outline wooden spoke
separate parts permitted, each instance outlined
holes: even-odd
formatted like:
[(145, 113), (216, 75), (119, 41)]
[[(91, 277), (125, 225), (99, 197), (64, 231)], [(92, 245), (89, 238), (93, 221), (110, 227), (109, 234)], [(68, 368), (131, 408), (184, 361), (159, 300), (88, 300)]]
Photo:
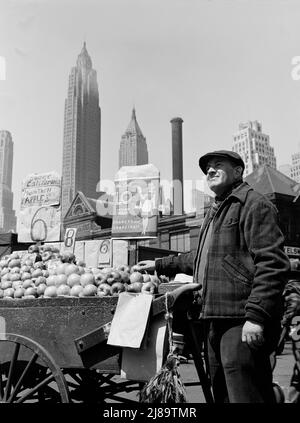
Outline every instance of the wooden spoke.
[(20, 389), (22, 385), (22, 383), (25, 377), (29, 372), (31, 368), (31, 367), (36, 361), (38, 357), (38, 355), (37, 354), (33, 354), (31, 358), (23, 372), (18, 381), (11, 395), (8, 400), (8, 402), (12, 402), (13, 400), (16, 396)]
[(33, 388), (29, 389), (25, 394), (16, 401), (18, 403), (24, 402), (27, 399), (33, 396), (33, 394), (37, 392), (43, 387), (53, 380), (54, 379), (54, 375), (52, 374), (42, 381), (37, 385)]
[(3, 399), (5, 401), (6, 401), (10, 394), (11, 387), (13, 374), (14, 374), (15, 365), (17, 360), (20, 348), (20, 344), (16, 342), (15, 346), (12, 359), (10, 365), (4, 394)]

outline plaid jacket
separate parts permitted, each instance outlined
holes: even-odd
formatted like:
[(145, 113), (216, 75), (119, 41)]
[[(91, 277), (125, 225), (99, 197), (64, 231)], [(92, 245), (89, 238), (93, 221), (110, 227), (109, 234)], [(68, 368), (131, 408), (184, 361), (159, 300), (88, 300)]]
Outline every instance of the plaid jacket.
[[(213, 228), (202, 290), (202, 296), (203, 304), (200, 318), (243, 318), (260, 323), (266, 323), (272, 319), (281, 319), (283, 311), (282, 295), (285, 287), (287, 273), (290, 268), (290, 261), (283, 251), (284, 237), (278, 225), (278, 213), (276, 208), (268, 199), (251, 188), (247, 183), (243, 181), (223, 202), (213, 220)], [(192, 273), (197, 256), (190, 252), (177, 257), (171, 256), (156, 260), (156, 268), (159, 274), (170, 276), (179, 272)], [(203, 233), (208, 213), (200, 230), (199, 243)], [(198, 275), (193, 275), (196, 283)]]

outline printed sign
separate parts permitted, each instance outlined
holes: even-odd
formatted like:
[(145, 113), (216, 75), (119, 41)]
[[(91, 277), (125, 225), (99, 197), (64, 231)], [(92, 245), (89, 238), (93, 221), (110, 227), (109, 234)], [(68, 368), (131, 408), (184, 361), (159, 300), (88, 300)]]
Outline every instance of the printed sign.
[(22, 186), (21, 203), (20, 212), (17, 225), (18, 238), (19, 242), (35, 242), (39, 241), (46, 242), (60, 241), (61, 208), (60, 207), (61, 183), (61, 178), (56, 172), (52, 171), (47, 173), (33, 174), (28, 175), (23, 181)]
[(289, 246), (285, 246), (284, 249), (285, 253), (289, 256), (290, 255), (296, 256), (300, 256), (300, 248), (296, 247)]
[(17, 222), (18, 242), (33, 242), (42, 241), (48, 242), (59, 241), (60, 237), (60, 233), (61, 211), (60, 207), (42, 206), (44, 207), (30, 207), (20, 210), (19, 218)]
[(75, 247), (75, 242), (77, 230), (77, 228), (67, 228), (65, 232), (64, 239), (63, 248), (64, 252), (70, 252), (74, 253)]
[(110, 266), (111, 262), (111, 240), (109, 239), (98, 240), (99, 244), (99, 249), (98, 266)]
[(61, 185), (61, 177), (55, 172), (47, 172), (49, 173), (34, 174), (28, 175), (25, 179), (22, 184), (21, 205), (21, 210), (28, 207), (41, 206), (60, 205)]
[(118, 238), (149, 238), (157, 236), (157, 227), (159, 194), (159, 172), (157, 168), (151, 164), (138, 166), (124, 166), (118, 172), (115, 179), (115, 197), (112, 228), (112, 236)]

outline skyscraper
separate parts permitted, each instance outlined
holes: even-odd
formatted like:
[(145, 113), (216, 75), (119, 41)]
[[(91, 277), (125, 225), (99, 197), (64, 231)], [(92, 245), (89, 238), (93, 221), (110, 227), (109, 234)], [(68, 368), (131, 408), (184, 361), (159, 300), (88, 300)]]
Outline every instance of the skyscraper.
[(86, 48), (85, 41), (82, 50), (78, 57), (76, 66), (72, 68), (69, 78), (68, 95), (65, 101), (63, 148), (62, 179), (62, 219), (63, 219), (77, 191), (82, 191), (87, 197), (96, 198), (96, 188), (100, 178), (100, 157), (101, 135), (101, 111), (99, 105), (99, 97), (96, 71), (92, 67), (92, 62)]
[(0, 133), (0, 231), (3, 232), (16, 231), (16, 219), (15, 212), (13, 209), (12, 177), (13, 159), (13, 144), (12, 137), (9, 131), (1, 130)]
[(147, 148), (146, 139), (143, 135), (141, 130), (137, 122), (135, 108), (133, 108), (131, 120), (121, 140), (119, 152), (119, 169), (123, 166), (132, 166), (139, 165), (148, 164), (148, 152)]
[(298, 183), (300, 183), (300, 142), (298, 145), (298, 151), (292, 154), (292, 164), (286, 164), (279, 166), (279, 170), (287, 176), (294, 180)]
[(240, 154), (245, 163), (245, 168), (244, 177), (251, 173), (264, 163), (276, 169), (276, 159), (274, 153), (274, 148), (270, 146), (269, 136), (263, 133), (261, 124), (257, 121), (247, 121), (249, 122), (239, 124), (239, 131), (233, 135), (234, 143), (232, 150)]

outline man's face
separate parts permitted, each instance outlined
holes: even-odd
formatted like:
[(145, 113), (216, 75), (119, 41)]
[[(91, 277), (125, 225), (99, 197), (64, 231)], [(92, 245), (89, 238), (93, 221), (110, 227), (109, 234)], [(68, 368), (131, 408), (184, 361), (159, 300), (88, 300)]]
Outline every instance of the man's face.
[(209, 188), (218, 196), (222, 195), (225, 192), (239, 179), (241, 178), (241, 167), (234, 164), (230, 161), (225, 158), (216, 157), (211, 159), (208, 163), (206, 168), (207, 172), (206, 176)]

